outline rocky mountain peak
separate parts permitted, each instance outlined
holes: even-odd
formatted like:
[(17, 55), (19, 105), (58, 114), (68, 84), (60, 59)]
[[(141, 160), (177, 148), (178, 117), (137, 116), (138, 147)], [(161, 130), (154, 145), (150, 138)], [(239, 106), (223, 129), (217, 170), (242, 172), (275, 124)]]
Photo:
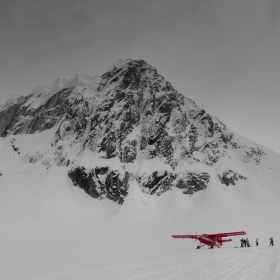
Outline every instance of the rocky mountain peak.
[(99, 90), (103, 90), (107, 87), (117, 86), (119, 89), (124, 90), (128, 89), (135, 91), (144, 86), (148, 83), (152, 83), (152, 81), (159, 78), (159, 76), (156, 69), (143, 60), (135, 60), (127, 59), (125, 60), (119, 60), (115, 63), (110, 66), (107, 70), (107, 72), (102, 75), (100, 83)]
[(119, 59), (115, 61), (108, 67), (106, 72), (110, 72), (115, 68), (121, 68), (123, 67), (128, 63), (134, 60), (131, 60), (133, 59), (127, 58), (125, 59)]
[[(34, 163), (41, 162), (48, 168), (54, 165), (69, 167), (68, 174), (75, 185), (79, 186), (95, 198), (108, 198), (122, 204), (129, 191), (129, 180), (135, 180), (144, 193), (160, 195), (173, 187), (179, 188), (186, 194), (192, 194), (207, 187), (211, 177), (207, 171), (219, 161), (226, 158), (230, 160), (235, 150), (239, 150), (238, 161), (244, 163), (253, 162), (258, 165), (265, 153), (258, 148), (248, 147), (239, 142), (234, 135), (224, 124), (201, 108), (194, 102), (176, 91), (173, 86), (160, 75), (155, 68), (142, 60), (122, 59), (112, 64), (103, 75), (94, 77), (83, 74), (77, 74), (69, 78), (59, 78), (52, 84), (35, 88), (30, 95), (21, 99), (0, 111), (0, 135), (12, 137), (17, 134), (36, 134), (54, 129), (48, 153), (38, 150), (31, 155), (21, 154), (24, 160)], [(230, 169), (234, 178), (244, 178), (237, 171)], [(20, 148), (17, 144), (16, 138), (12, 138), (15, 150), (20, 153)], [(224, 178), (229, 173), (222, 173), (219, 178)], [(84, 161), (84, 157), (93, 159)]]

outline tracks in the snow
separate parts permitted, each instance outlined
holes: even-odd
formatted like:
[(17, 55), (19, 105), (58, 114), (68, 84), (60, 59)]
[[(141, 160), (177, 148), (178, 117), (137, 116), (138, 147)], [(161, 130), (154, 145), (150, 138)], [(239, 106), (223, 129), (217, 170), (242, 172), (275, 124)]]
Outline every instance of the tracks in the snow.
[(214, 280), (253, 280), (251, 279), (265, 280), (269, 279), (273, 280), (280, 279), (280, 248), (275, 247), (273, 248), (251, 248), (241, 249), (227, 248), (219, 250), (180, 251), (166, 251), (163, 258), (160, 253), (153, 256), (149, 256), (149, 252), (141, 252), (145, 260), (143, 261), (136, 261), (135, 254), (131, 257), (129, 262), (121, 263), (114, 265), (113, 262), (100, 266), (97, 264), (91, 268), (85, 269), (80, 269), (33, 275), (26, 275), (21, 277), (9, 278), (5, 278), (5, 280), (62, 280), (88, 280), (90, 279), (99, 280), (172, 280), (189, 279), (198, 280), (203, 279)]

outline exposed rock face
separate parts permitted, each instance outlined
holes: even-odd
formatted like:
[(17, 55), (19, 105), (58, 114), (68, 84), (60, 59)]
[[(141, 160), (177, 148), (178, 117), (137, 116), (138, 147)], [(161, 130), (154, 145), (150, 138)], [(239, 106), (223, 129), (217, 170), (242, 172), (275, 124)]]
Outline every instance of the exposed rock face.
[(23, 96), (13, 100), (8, 100), (8, 101), (4, 106), (0, 108), (0, 137), (5, 134), (5, 132), (7, 128), (11, 124), (13, 120), (20, 110), (20, 109), (22, 105), (28, 98)]
[(164, 192), (171, 189), (174, 181), (176, 177), (175, 175), (166, 171), (159, 172), (157, 171), (153, 173), (149, 176), (145, 176), (138, 178), (138, 181), (141, 188), (144, 193), (152, 194), (156, 194), (159, 195)]
[(165, 171), (160, 172), (156, 171), (151, 174), (152, 175), (139, 177), (137, 180), (141, 188), (144, 193), (160, 195), (166, 191), (172, 189), (172, 187), (176, 187), (183, 190), (183, 193), (188, 194), (192, 194), (198, 191), (202, 190), (206, 188), (210, 178), (209, 174), (205, 172), (188, 172), (188, 171), (177, 173), (172, 173)]
[[(240, 161), (245, 163), (252, 160), (258, 165), (265, 154), (260, 148), (243, 146), (229, 129), (216, 118), (212, 116), (198, 106), (192, 101), (176, 91), (168, 81), (158, 74), (156, 69), (143, 60), (136, 60), (126, 59), (115, 63), (100, 77), (94, 77), (78, 74), (71, 78), (63, 79), (59, 78), (54, 83), (44, 87), (40, 86), (34, 89), (31, 94), (13, 101), (0, 108), (0, 135), (7, 136), (18, 134), (30, 134), (37, 133), (53, 128), (55, 133), (51, 142), (53, 154), (46, 154), (39, 151), (31, 155), (22, 154), (20, 148), (15, 147), (22, 158), (27, 162), (35, 163), (40, 162), (49, 169), (54, 163), (60, 166), (69, 166), (70, 170), (68, 174), (74, 184), (82, 188), (93, 197), (101, 199), (106, 197), (119, 203), (123, 202), (128, 191), (129, 181), (132, 176), (138, 180), (139, 185), (143, 192), (159, 195), (173, 187), (181, 188), (185, 194), (191, 194), (206, 188), (210, 178), (209, 173), (201, 171), (194, 172), (197, 163), (208, 168), (214, 165), (223, 157), (228, 158), (232, 157), (230, 151), (236, 149), (242, 150), (242, 157)], [(116, 168), (102, 167), (102, 171), (98, 171), (98, 161), (88, 169), (84, 167), (73, 167), (77, 158), (89, 151), (95, 158), (117, 162)], [(157, 169), (149, 174), (136, 173), (129, 176), (127, 166), (150, 160), (157, 160), (165, 167)], [(185, 164), (195, 167), (181, 173), (176, 170)], [(223, 182), (235, 182), (234, 179), (223, 179)], [(202, 166), (197, 170), (203, 170)]]
[[(27, 102), (23, 103), (21, 107), (17, 106), (18, 104), (11, 106), (11, 108), (15, 108), (12, 120), (6, 127), (3, 133), (3, 137), (9, 134), (31, 134), (42, 131), (52, 128), (56, 124), (57, 124), (63, 114), (69, 111), (69, 106), (67, 98), (71, 91), (70, 89), (64, 89), (51, 96), (42, 104), (38, 108), (34, 108)], [(29, 98), (33, 97), (31, 95)]]
[[(120, 172), (120, 170), (114, 171), (110, 171), (108, 167), (97, 167), (94, 169), (88, 170), (82, 166), (75, 166), (69, 170), (68, 175), (71, 179), (74, 185), (86, 190), (84, 191), (95, 198), (102, 199), (106, 197), (107, 198), (121, 204), (123, 203), (128, 193), (130, 176), (128, 172)], [(182, 189), (184, 194), (192, 194), (206, 188), (210, 178), (209, 174), (205, 172), (184, 172), (177, 174), (164, 171), (159, 172), (155, 170), (151, 175), (147, 176), (144, 175), (137, 178), (140, 187), (143, 192), (152, 195), (154, 194), (159, 195), (175, 187)]]
[(230, 170), (223, 172), (222, 176), (218, 174), (219, 175), (217, 175), (220, 180), (222, 184), (226, 184), (228, 187), (230, 184), (235, 185), (235, 182), (239, 180), (246, 180), (246, 177), (239, 174), (231, 170)]
[(4, 116), (5, 118), (0, 117), (0, 136), (5, 136), (13, 134), (32, 134), (35, 132), (39, 132), (50, 129), (60, 121), (61, 121), (66, 114), (71, 111), (71, 108), (80, 106), (80, 100), (82, 93), (85, 95), (94, 90), (98, 85), (99, 78), (77, 73), (74, 77), (66, 78), (58, 78), (54, 83), (47, 86), (39, 86), (33, 89), (31, 93), (27, 96), (21, 96), (9, 99), (2, 109), (0, 107), (0, 116)]
[(262, 157), (263, 156), (265, 155), (265, 151), (264, 153), (260, 148), (256, 147), (257, 148), (251, 147), (250, 147), (249, 151), (246, 151), (244, 156), (242, 160), (244, 162), (248, 162), (252, 160), (258, 165), (259, 164)]
[(128, 172), (122, 172), (119, 170), (114, 171), (110, 171), (108, 167), (96, 167), (95, 169), (87, 170), (81, 166), (77, 166), (72, 168), (68, 171), (68, 175), (71, 179), (74, 185), (79, 187), (83, 189), (87, 193), (93, 197), (100, 199), (107, 198), (117, 203), (122, 204), (125, 198), (128, 193), (129, 183), (129, 177), (130, 177)]
[(200, 161), (192, 154), (197, 151), (202, 154), (201, 160), (206, 164), (212, 166), (219, 158), (227, 155), (226, 149), (235, 144), (232, 133), (217, 119), (211, 116), (193, 102), (180, 94), (151, 66), (144, 61), (137, 61), (127, 60), (121, 67), (113, 66), (102, 77), (94, 95), (89, 100), (79, 95), (74, 102), (77, 106), (71, 106), (69, 111), (65, 115), (56, 134), (56, 142), (66, 137), (72, 137), (72, 143), (79, 142), (83, 149), (88, 147), (92, 152), (102, 154), (102, 157), (108, 159), (118, 157), (122, 163), (131, 163), (138, 159), (144, 159), (161, 158), (174, 169), (180, 160), (185, 160), (191, 163)]
[(197, 192), (197, 191), (204, 190), (207, 186), (209, 182), (210, 178), (209, 174), (205, 172), (181, 172), (177, 178), (176, 187), (182, 189), (185, 194), (193, 194)]

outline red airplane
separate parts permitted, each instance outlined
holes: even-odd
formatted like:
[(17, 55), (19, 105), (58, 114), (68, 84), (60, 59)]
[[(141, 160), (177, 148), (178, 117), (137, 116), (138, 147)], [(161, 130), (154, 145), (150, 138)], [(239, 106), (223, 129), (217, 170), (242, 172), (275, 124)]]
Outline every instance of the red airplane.
[(215, 234), (189, 235), (173, 235), (170, 237), (177, 238), (189, 238), (199, 240), (200, 242), (199, 246), (197, 246), (197, 249), (199, 249), (204, 246), (206, 245), (210, 247), (212, 250), (216, 245), (219, 249), (223, 242), (229, 242), (233, 240), (231, 239), (221, 239), (224, 237), (242, 235), (246, 235), (246, 233), (245, 231), (241, 231), (239, 232), (235, 232), (219, 233)]

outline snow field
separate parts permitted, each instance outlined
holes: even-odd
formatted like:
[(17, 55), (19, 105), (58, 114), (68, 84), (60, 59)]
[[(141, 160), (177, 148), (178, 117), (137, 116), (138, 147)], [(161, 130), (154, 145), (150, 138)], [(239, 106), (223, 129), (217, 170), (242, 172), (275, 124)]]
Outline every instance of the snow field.
[[(266, 149), (267, 154), (258, 166), (253, 162), (243, 163), (222, 158), (212, 167), (203, 167), (201, 163), (196, 164), (196, 169), (206, 171), (212, 176), (207, 188), (191, 196), (183, 195), (181, 190), (174, 188), (159, 196), (146, 194), (141, 191), (135, 180), (131, 180), (129, 192), (123, 205), (119, 205), (109, 200), (94, 200), (81, 189), (73, 186), (71, 181), (67, 176), (67, 168), (54, 166), (47, 169), (40, 160), (34, 164), (23, 161), (20, 156), (36, 155), (37, 151), (47, 156), (51, 149), (48, 132), (39, 134), (14, 136), (16, 146), (20, 147), (22, 154), (16, 153), (8, 140), (0, 139), (0, 182), (0, 280), (22, 280), (55, 279), (75, 280), (104, 279), (151, 279), (155, 280), (168, 279), (207, 279), (211, 280), (240, 279), (255, 280), (280, 279), (280, 253), (279, 244), (280, 228), (278, 224), (280, 208), (279, 172), (280, 164), (279, 155)], [(232, 237), (233, 241), (224, 244), (222, 248), (211, 250), (206, 249), (195, 250), (198, 243), (192, 240), (173, 240), (171, 234), (196, 234), (241, 231), (246, 231), (252, 247), (239, 249), (241, 237)], [(235, 170), (248, 178), (244, 181), (237, 181), (235, 185), (226, 186), (221, 184), (216, 174), (228, 169)], [(148, 162), (144, 161), (125, 166), (130, 172), (137, 171), (142, 174), (160, 166), (164, 171), (165, 165), (155, 161)], [(98, 159), (86, 152), (77, 162), (89, 168), (94, 167)], [(119, 167), (119, 162), (111, 159), (110, 167)], [(275, 247), (268, 247), (271, 235), (275, 241)], [(261, 247), (255, 248), (255, 241), (258, 237)], [(100, 160), (98, 165), (108, 164), (108, 160)], [(179, 166), (183, 171), (191, 166), (183, 166)]]
[[(0, 280), (10, 280), (14, 279), (25, 280), (59, 279), (72, 280), (87, 280), (91, 279), (122, 280), (142, 279), (159, 280), (176, 279), (243, 280), (268, 279), (275, 280), (280, 278), (280, 248), (265, 246), (245, 248), (225, 247), (213, 250), (204, 248), (199, 250), (185, 248), (191, 243), (194, 247), (196, 243), (185, 240), (185, 246), (179, 248), (172, 238), (170, 243), (164, 238), (154, 232), (143, 234), (149, 227), (144, 228), (137, 236), (132, 225), (126, 228), (127, 232), (120, 226), (107, 224), (99, 225), (94, 232), (88, 225), (71, 232), (62, 239), (62, 235), (66, 233), (67, 226), (64, 222), (62, 226), (58, 224), (56, 230), (52, 232), (38, 231), (39, 226), (32, 232), (25, 232), (22, 240), (26, 243), (20, 244), (19, 240), (14, 240), (14, 247), (7, 250), (7, 244), (1, 246), (2, 256), (0, 260)], [(87, 227), (89, 232), (84, 232)], [(67, 225), (70, 231), (71, 226)], [(82, 235), (79, 238), (79, 231)], [(171, 241), (174, 245), (172, 249)]]

